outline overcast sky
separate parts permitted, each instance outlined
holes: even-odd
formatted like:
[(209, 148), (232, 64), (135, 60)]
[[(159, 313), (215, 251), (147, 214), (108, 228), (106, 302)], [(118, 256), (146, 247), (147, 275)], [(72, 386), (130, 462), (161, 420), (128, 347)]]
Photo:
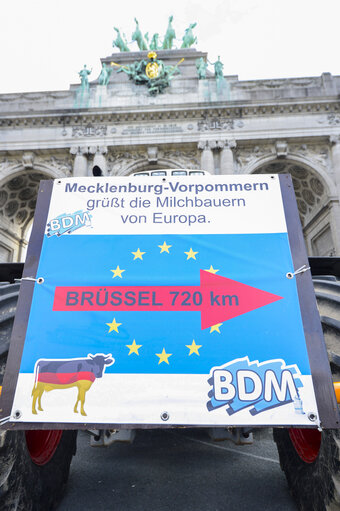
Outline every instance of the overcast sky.
[(91, 79), (98, 77), (101, 67), (100, 58), (112, 54), (113, 27), (119, 27), (130, 42), (135, 25), (133, 17), (138, 19), (142, 32), (148, 32), (151, 36), (157, 31), (162, 38), (166, 30), (169, 14), (174, 16), (173, 24), (178, 40), (175, 45), (179, 47), (185, 29), (191, 22), (198, 22), (194, 32), (198, 39), (197, 49), (208, 53), (209, 61), (215, 61), (220, 54), (226, 75), (238, 75), (240, 80), (308, 76), (317, 76), (324, 72), (340, 75), (340, 0), (171, 0), (164, 2), (147, 0), (2, 0), (0, 40), (1, 54), (1, 68), (0, 93), (69, 89), (70, 84), (79, 82), (78, 72), (84, 64), (93, 69)]

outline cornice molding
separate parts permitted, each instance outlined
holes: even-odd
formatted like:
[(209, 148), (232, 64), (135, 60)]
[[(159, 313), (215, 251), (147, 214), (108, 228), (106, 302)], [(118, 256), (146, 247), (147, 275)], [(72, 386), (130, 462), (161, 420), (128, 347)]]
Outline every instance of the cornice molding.
[(50, 127), (85, 126), (89, 124), (101, 125), (105, 124), (136, 123), (166, 121), (184, 121), (192, 120), (202, 121), (221, 120), (225, 122), (229, 119), (238, 119), (279, 116), (325, 114), (326, 118), (319, 123), (331, 126), (340, 125), (340, 103), (338, 99), (319, 101), (295, 101), (258, 103), (252, 102), (240, 104), (236, 103), (225, 105), (218, 104), (214, 105), (173, 105), (168, 108), (160, 108), (156, 105), (145, 107), (120, 109), (114, 112), (109, 108), (97, 112), (93, 109), (84, 111), (74, 110), (59, 112), (44, 113), (40, 112), (0, 114), (0, 128), (33, 128)]

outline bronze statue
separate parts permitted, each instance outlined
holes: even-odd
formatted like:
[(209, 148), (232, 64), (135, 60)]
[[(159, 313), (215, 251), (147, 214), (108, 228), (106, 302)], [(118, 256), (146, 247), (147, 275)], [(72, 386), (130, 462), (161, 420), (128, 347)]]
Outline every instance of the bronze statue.
[(134, 18), (136, 25), (135, 31), (133, 32), (132, 36), (132, 40), (137, 42), (139, 49), (142, 51), (148, 50), (145, 40), (141, 31), (139, 27), (139, 24), (136, 18)]
[(88, 75), (91, 74), (92, 70), (88, 70), (85, 64), (84, 67), (79, 73), (79, 76), (81, 81), (81, 85), (80, 87), (82, 92), (88, 92), (89, 90), (89, 86)]
[(125, 35), (124, 33), (124, 40), (122, 37), (118, 28), (114, 27), (114, 29), (117, 33), (117, 38), (114, 40), (113, 41), (112, 46), (114, 47), (118, 47), (120, 51), (124, 52), (125, 51), (130, 51), (128, 47)]
[(197, 23), (192, 23), (194, 24), (190, 24), (188, 28), (185, 31), (185, 33), (182, 40), (183, 40), (181, 48), (188, 48), (192, 46), (193, 44), (197, 42), (197, 37), (193, 35), (193, 34), (192, 30), (196, 27)]
[(148, 55), (149, 61), (143, 59), (128, 65), (120, 65), (113, 62), (111, 64), (119, 67), (118, 72), (123, 72), (127, 74), (129, 78), (137, 85), (147, 85), (150, 95), (155, 95), (164, 92), (164, 89), (169, 86), (174, 75), (180, 72), (178, 67), (184, 59), (183, 58), (174, 66), (165, 66), (162, 60), (157, 60), (157, 55), (154, 51), (150, 51)]
[(224, 66), (220, 59), (220, 56), (218, 56), (218, 60), (214, 63), (211, 64), (214, 65), (215, 76), (216, 80), (223, 79), (224, 81), (223, 70)]
[(155, 33), (152, 38), (150, 45), (150, 49), (153, 50), (158, 50), (159, 48), (159, 34), (157, 33)]
[(196, 67), (199, 80), (200, 79), (205, 79), (206, 77), (206, 72), (208, 64), (204, 59), (202, 56), (201, 58), (197, 59), (196, 60)]
[(113, 70), (112, 68), (107, 67), (105, 63), (103, 63), (101, 72), (98, 78), (99, 85), (102, 85), (107, 86), (109, 82), (109, 80)]
[(168, 21), (168, 25), (166, 33), (164, 39), (162, 47), (164, 49), (172, 49), (173, 39), (177, 37), (176, 36), (175, 31), (172, 26), (173, 16), (170, 16)]

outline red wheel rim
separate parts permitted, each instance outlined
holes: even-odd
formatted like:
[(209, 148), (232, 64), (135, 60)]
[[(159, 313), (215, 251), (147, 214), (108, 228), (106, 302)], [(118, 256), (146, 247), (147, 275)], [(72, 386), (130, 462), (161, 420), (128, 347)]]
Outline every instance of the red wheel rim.
[(61, 438), (62, 434), (62, 430), (34, 430), (30, 431), (26, 431), (26, 441), (28, 450), (32, 460), (35, 464), (39, 465), (43, 465), (49, 462), (52, 458), (56, 450)]
[(320, 448), (321, 442), (321, 432), (315, 429), (290, 428), (289, 432), (290, 438), (292, 442), (297, 453), (302, 460), (307, 463), (313, 463), (318, 456)]

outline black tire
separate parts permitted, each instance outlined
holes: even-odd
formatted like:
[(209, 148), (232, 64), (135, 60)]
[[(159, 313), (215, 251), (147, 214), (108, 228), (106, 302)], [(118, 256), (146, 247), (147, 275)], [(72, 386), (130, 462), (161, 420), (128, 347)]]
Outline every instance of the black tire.
[[(54, 509), (61, 500), (69, 474), (72, 458), (76, 451), (76, 431), (63, 431), (59, 442), (54, 453), (46, 464), (38, 464), (33, 461), (27, 446), (25, 431), (4, 431), (0, 430), (0, 511), (48, 511)], [(7, 356), (9, 343), (19, 290), (19, 284), (0, 285), (0, 386), (2, 382)]]
[[(314, 430), (314, 435), (310, 440), (307, 436), (309, 431), (303, 430), (295, 430), (305, 436), (301, 441), (294, 436), (294, 430), (278, 428), (274, 430), (274, 439), (277, 445), (281, 467), (287, 478), (289, 489), (297, 504), (299, 509), (303, 511), (331, 511), (340, 510), (340, 430), (324, 430), (321, 434)], [(317, 277), (313, 279), (316, 296), (328, 354), (334, 381), (340, 381), (340, 323), (339, 319), (340, 301), (340, 281), (332, 276), (326, 277)], [(306, 455), (298, 455), (299, 446), (304, 445), (305, 439), (308, 446), (313, 446), (315, 440), (317, 445), (314, 457), (313, 448), (308, 450)], [(321, 446), (317, 449), (319, 441)]]

